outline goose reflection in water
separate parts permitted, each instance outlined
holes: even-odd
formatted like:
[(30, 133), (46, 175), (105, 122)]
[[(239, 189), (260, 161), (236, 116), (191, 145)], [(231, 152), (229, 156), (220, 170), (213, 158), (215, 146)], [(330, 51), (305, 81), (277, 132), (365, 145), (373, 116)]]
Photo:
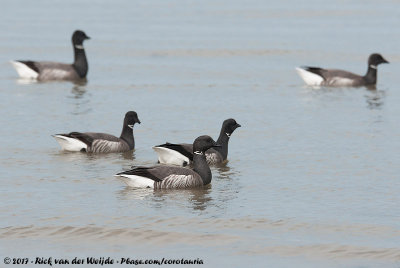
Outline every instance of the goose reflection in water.
[(386, 91), (380, 90), (375, 90), (368, 92), (365, 96), (367, 104), (367, 108), (372, 109), (370, 110), (378, 109), (382, 109), (384, 104), (385, 92)]
[(74, 104), (75, 104), (72, 113), (76, 115), (87, 114), (92, 111), (92, 109), (89, 104), (90, 104), (90, 94), (87, 94), (86, 83), (80, 85), (76, 84), (72, 87), (71, 92), (73, 94), (66, 97), (73, 100)]
[(191, 208), (195, 210), (205, 210), (210, 203), (214, 199), (211, 197), (212, 185), (207, 185), (200, 188), (186, 189), (180, 190), (176, 189), (170, 190), (166, 190), (154, 191), (153, 198), (154, 196), (155, 206), (162, 208), (164, 204), (164, 202), (168, 200), (166, 199), (179, 201), (183, 200), (187, 200), (189, 202), (183, 205)]
[(82, 99), (84, 96), (86, 92), (86, 87), (83, 85), (74, 85), (71, 91), (72, 95), (73, 93), (73, 98), (78, 99)]
[[(156, 190), (149, 188), (134, 188), (126, 186), (121, 190), (117, 192), (119, 198), (127, 200), (143, 200), (147, 199), (151, 200), (152, 206), (159, 209), (163, 209), (166, 206), (170, 206), (170, 202), (177, 203), (181, 203), (177, 205), (191, 208), (194, 210), (205, 210), (210, 203), (214, 199), (210, 196), (211, 192), (211, 187), (212, 186), (208, 185), (201, 188), (185, 189), (170, 189)], [(184, 201), (187, 200), (188, 202)]]

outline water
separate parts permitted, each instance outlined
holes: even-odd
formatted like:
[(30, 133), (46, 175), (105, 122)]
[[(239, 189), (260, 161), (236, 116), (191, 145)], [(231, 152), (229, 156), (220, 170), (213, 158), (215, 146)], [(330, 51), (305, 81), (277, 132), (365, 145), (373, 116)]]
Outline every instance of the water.
[[(395, 1), (335, 1), (328, 2), (256, 1), (130, 1), (90, 1), (37, 1), (31, 2), (3, 1), (0, 24), (0, 107), (1, 115), (0, 238), (1, 266), (5, 256), (66, 258), (100, 256), (161, 259), (202, 259), (207, 266), (300, 267), (400, 267), (400, 197), (399, 166), (400, 130), (398, 122), (400, 113), (399, 66), (399, 3)], [(113, 177), (115, 173), (135, 165), (152, 165), (157, 157), (150, 147), (164, 142), (190, 142), (199, 135), (208, 134), (216, 138), (223, 120), (231, 117), (242, 125), (231, 137), (227, 166), (212, 167), (213, 183), (204, 189), (160, 191), (130, 189)], [(72, 59), (70, 36), (75, 29), (83, 29), (92, 39), (85, 43), (89, 64), (88, 84), (80, 85), (64, 82), (21, 84), (8, 59), (56, 60), (69, 63)], [(136, 151), (126, 154), (92, 155), (61, 152), (51, 134), (73, 131), (99, 131), (120, 135), (124, 113), (130, 110), (137, 111), (142, 124), (135, 126)], [(347, 69), (360, 74), (365, 72), (368, 54), (378, 52), (392, 63), (379, 66), (377, 89), (353, 88), (317, 89), (306, 88), (293, 68), (303, 64)]]

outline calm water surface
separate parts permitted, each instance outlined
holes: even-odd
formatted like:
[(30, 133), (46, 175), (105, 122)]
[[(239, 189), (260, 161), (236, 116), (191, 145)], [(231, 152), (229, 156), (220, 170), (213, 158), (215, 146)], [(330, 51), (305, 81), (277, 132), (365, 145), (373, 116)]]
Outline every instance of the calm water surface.
[[(400, 140), (399, 15), (400, 3), (396, 1), (269, 1), (99, 1), (3, 1), (0, 22), (0, 142), (0, 267), (4, 257), (52, 257), (66, 258), (94, 256), (144, 258), (201, 258), (208, 266), (229, 265), (236, 267), (400, 267)], [(231, 137), (228, 164), (212, 168), (213, 183), (204, 189), (160, 191), (127, 188), (112, 175), (133, 165), (151, 165), (157, 161), (151, 146), (165, 142), (190, 142), (199, 135), (208, 134), (216, 138), (223, 120), (234, 117), (242, 126)], [(18, 59), (73, 61), (70, 36), (75, 29), (83, 29), (92, 39), (85, 43), (90, 69), (86, 86), (65, 82), (22, 84), (7, 60)], [(120, 135), (124, 113), (129, 110), (136, 110), (143, 124), (135, 126), (136, 151), (124, 154), (94, 155), (61, 152), (51, 134), (73, 131), (98, 131)], [(368, 54), (378, 51), (392, 63), (379, 66), (377, 90), (362, 88), (313, 89), (305, 87), (293, 68), (303, 64), (342, 68), (361, 74), (365, 72)]]

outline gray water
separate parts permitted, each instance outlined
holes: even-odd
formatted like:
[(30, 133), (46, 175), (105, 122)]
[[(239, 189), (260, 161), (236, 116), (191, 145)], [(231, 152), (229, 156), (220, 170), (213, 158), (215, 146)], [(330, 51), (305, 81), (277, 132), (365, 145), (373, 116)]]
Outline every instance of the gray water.
[[(0, 267), (4, 257), (51, 257), (55, 258), (96, 257), (150, 259), (202, 259), (206, 266), (263, 267), (400, 267), (400, 188), (399, 167), (400, 131), (399, 46), (400, 22), (398, 1), (214, 1), (50, 1), (2, 1), (0, 14), (0, 135), (1, 139), (0, 164)], [(151, 146), (166, 142), (191, 142), (199, 135), (208, 134), (217, 139), (223, 119), (232, 118), (242, 125), (231, 137), (227, 165), (212, 168), (213, 180), (208, 188), (193, 190), (152, 191), (127, 187), (112, 175), (133, 165), (153, 165), (157, 160)], [(76, 29), (83, 29), (92, 39), (85, 43), (89, 64), (88, 84), (76, 85), (69, 82), (21, 83), (8, 61), (14, 59), (72, 61), (71, 33)], [(51, 134), (73, 131), (95, 131), (120, 135), (124, 113), (130, 110), (137, 111), (142, 124), (135, 126), (136, 151), (123, 154), (93, 155), (62, 152)], [(379, 66), (377, 90), (362, 88), (307, 88), (295, 72), (295, 66), (306, 65), (340, 68), (364, 74), (368, 54), (380, 52), (391, 64)]]

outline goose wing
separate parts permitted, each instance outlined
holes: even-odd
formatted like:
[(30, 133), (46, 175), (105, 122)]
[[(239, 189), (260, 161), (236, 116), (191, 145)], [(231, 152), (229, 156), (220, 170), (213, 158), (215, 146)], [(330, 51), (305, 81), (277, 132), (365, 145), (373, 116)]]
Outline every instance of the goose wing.
[(118, 173), (117, 175), (132, 175), (146, 177), (156, 182), (160, 182), (167, 178), (168, 176), (173, 175), (190, 175), (197, 174), (197, 173), (190, 169), (182, 167), (171, 166), (165, 165), (155, 165), (157, 166), (145, 167), (139, 166), (135, 166), (130, 170)]
[[(364, 78), (361, 76), (347, 71), (335, 69), (325, 69), (317, 67), (310, 67), (306, 66), (301, 68), (306, 71), (304, 73), (300, 71), (302, 77), (306, 82), (308, 84), (313, 85), (338, 86), (351, 86), (355, 85)], [(320, 77), (321, 81), (316, 81), (310, 82), (309, 80), (312, 78), (318, 80), (318, 77)], [(308, 73), (312, 75), (304, 75)], [(317, 76), (312, 76), (315, 74)]]
[(317, 67), (306, 66), (302, 66), (301, 68), (307, 71), (315, 74), (320, 76), (324, 78), (324, 74), (326, 71), (325, 69)]
[(130, 178), (137, 179), (138, 177), (150, 179), (150, 180), (154, 181), (154, 188), (157, 189), (185, 188), (202, 186), (203, 184), (202, 180), (199, 174), (192, 170), (187, 168), (169, 166), (157, 165), (159, 166), (147, 167), (134, 167), (133, 169), (116, 174), (119, 176), (124, 176)]
[(92, 153), (105, 153), (116, 152), (129, 151), (130, 149), (128, 144), (124, 141), (112, 135), (107, 134), (103, 133), (93, 133), (89, 132), (85, 133), (76, 132), (72, 132), (68, 134), (56, 134), (61, 135), (67, 137), (79, 140), (87, 145), (86, 151)]
[(108, 141), (119, 142), (120, 140), (121, 139), (113, 135), (105, 133), (86, 132), (84, 134), (91, 137), (91, 138), (95, 139), (99, 139)]
[(42, 72), (47, 69), (55, 69), (67, 72), (74, 70), (72, 64), (68, 64), (56, 62), (42, 61), (36, 62), (28, 61), (31, 66), (35, 67), (40, 71), (38, 72)]
[(38, 80), (47, 80), (68, 79), (77, 79), (78, 76), (74, 68), (71, 64), (67, 64), (55, 62), (44, 62), (28, 61), (18, 60), (17, 62), (24, 64), (27, 67), (31, 69), (38, 74)]
[(23, 64), (34, 71), (34, 72), (39, 73), (40, 71), (40, 69), (38, 65), (37, 66), (37, 62), (33, 61), (29, 61), (17, 60), (16, 62), (22, 63)]
[(64, 137), (74, 138), (79, 140), (83, 142), (89, 146), (91, 146), (95, 140), (101, 140), (113, 142), (119, 142), (122, 140), (121, 139), (112, 135), (104, 133), (84, 132), (86, 133), (76, 132), (71, 132), (68, 134), (55, 134), (57, 135), (66, 136)]
[(95, 139), (85, 133), (76, 132), (72, 132), (68, 134), (55, 134), (57, 135), (64, 136), (70, 138), (76, 139), (81, 141), (87, 145), (87, 146), (91, 146), (94, 140)]
[(361, 78), (362, 77), (358, 75), (347, 71), (336, 69), (325, 69), (317, 67), (309, 67), (307, 66), (302, 68), (306, 69), (304, 70), (311, 72), (320, 76), (326, 81), (333, 79), (341, 78), (350, 79), (352, 80)]
[(167, 143), (155, 146), (156, 147), (161, 147), (170, 149), (176, 151), (185, 156), (191, 161), (193, 161), (193, 144), (184, 144), (186, 143), (179, 144), (175, 144), (167, 142)]
[(54, 62), (35, 62), (35, 67), (36, 65), (39, 70), (39, 79), (42, 80), (75, 79), (79, 78), (74, 68), (71, 64), (67, 64)]
[(118, 152), (129, 151), (130, 149), (129, 145), (123, 140), (110, 134), (103, 133), (85, 132), (87, 133), (83, 133), (93, 139), (93, 143), (92, 144), (88, 150), (89, 152), (98, 153), (103, 153)]

